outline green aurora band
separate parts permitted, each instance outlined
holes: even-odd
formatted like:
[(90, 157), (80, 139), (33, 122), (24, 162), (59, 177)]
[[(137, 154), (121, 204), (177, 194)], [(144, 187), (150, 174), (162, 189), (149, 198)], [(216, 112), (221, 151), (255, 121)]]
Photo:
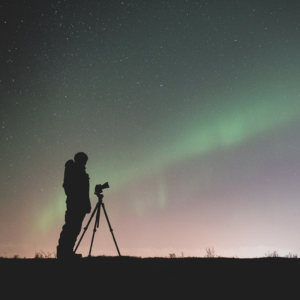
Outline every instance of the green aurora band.
[[(245, 96), (241, 95), (238, 102), (233, 105), (231, 101), (223, 101), (230, 104), (227, 108), (221, 107), (218, 113), (210, 114), (204, 116), (196, 112), (190, 115), (186, 123), (177, 122), (172, 129), (176, 134), (169, 136), (166, 142), (158, 147), (149, 147), (140, 154), (136, 155), (134, 163), (132, 163), (132, 158), (127, 160), (126, 153), (120, 153), (111, 160), (109, 159), (102, 163), (103, 170), (107, 170), (105, 177), (109, 182), (113, 182), (114, 190), (120, 189), (131, 183), (151, 175), (152, 174), (157, 174), (171, 166), (192, 158), (201, 156), (209, 153), (214, 150), (237, 146), (247, 140), (259, 135), (283, 126), (287, 126), (300, 119), (300, 96), (298, 91), (292, 92), (290, 89), (288, 96), (279, 92), (266, 93), (264, 96), (260, 95)], [(36, 220), (36, 223), (41, 231), (48, 231), (65, 209), (64, 195), (60, 192), (55, 202), (49, 201), (43, 212), (40, 213)], [(159, 181), (157, 202), (153, 199), (156, 207), (163, 209), (167, 204), (167, 196), (162, 183)], [(146, 208), (141, 200), (140, 204), (134, 203), (135, 214), (142, 215)], [(102, 178), (103, 176), (95, 176), (95, 178)]]

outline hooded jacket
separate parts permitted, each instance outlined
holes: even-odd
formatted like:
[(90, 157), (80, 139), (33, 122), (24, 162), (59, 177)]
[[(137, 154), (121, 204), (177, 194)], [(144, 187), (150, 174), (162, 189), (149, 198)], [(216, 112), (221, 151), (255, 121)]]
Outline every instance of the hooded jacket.
[(86, 212), (90, 212), (91, 206), (89, 195), (89, 175), (85, 171), (85, 166), (80, 165), (76, 164), (73, 160), (68, 160), (65, 165), (64, 180), (63, 186), (65, 193), (67, 196), (67, 205), (75, 208), (82, 209), (86, 210)]

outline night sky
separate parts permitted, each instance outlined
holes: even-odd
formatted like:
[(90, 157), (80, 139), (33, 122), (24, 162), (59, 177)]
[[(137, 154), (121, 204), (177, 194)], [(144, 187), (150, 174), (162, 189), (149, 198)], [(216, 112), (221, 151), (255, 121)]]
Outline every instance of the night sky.
[[(167, 256), (171, 253), (181, 256), (204, 256), (206, 247), (214, 247), (216, 254), (221, 256), (258, 257), (274, 251), (283, 256), (289, 253), (300, 253), (300, 4), (298, 0), (213, 0), (209, 1), (185, 0), (99, 0), (4, 1), (0, 5), (1, 38), (0, 55), (0, 256), (33, 257), (37, 251), (55, 252), (64, 218), (66, 198), (62, 187), (65, 162), (81, 151), (88, 154), (87, 172), (90, 176), (92, 210), (98, 201), (93, 192), (95, 184), (109, 182), (111, 188), (104, 191), (104, 203), (122, 255), (147, 256)], [(96, 233), (92, 255), (118, 255), (103, 214), (101, 214), (100, 227)], [(93, 221), (78, 250), (85, 256), (89, 253)]]

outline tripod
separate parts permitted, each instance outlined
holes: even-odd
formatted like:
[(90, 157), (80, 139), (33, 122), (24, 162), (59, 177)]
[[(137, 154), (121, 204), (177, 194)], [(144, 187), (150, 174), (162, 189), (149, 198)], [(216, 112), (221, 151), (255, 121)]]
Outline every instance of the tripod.
[(91, 253), (94, 239), (94, 236), (97, 229), (95, 228), (99, 228), (100, 214), (101, 206), (102, 206), (108, 225), (114, 241), (116, 248), (118, 252), (119, 256), (121, 256), (116, 240), (113, 233), (113, 230), (110, 224), (107, 213), (105, 207), (105, 206), (102, 200), (103, 198), (103, 194), (102, 196), (101, 192), (95, 192), (98, 198), (98, 202), (87, 224), (75, 249), (74, 252), (75, 253), (84, 235), (87, 230), (90, 223), (95, 214), (96, 214), (95, 224), (94, 225), (93, 234), (90, 247), (89, 253), (89, 257), (91, 257)]

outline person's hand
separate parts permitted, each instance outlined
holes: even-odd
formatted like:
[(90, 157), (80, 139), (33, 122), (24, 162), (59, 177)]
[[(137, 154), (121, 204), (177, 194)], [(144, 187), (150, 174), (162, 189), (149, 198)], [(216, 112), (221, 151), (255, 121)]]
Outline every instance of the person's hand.
[(86, 212), (88, 215), (91, 211), (91, 205), (90, 198), (86, 206)]
[(91, 211), (91, 206), (89, 206), (86, 211), (86, 212), (88, 215)]

